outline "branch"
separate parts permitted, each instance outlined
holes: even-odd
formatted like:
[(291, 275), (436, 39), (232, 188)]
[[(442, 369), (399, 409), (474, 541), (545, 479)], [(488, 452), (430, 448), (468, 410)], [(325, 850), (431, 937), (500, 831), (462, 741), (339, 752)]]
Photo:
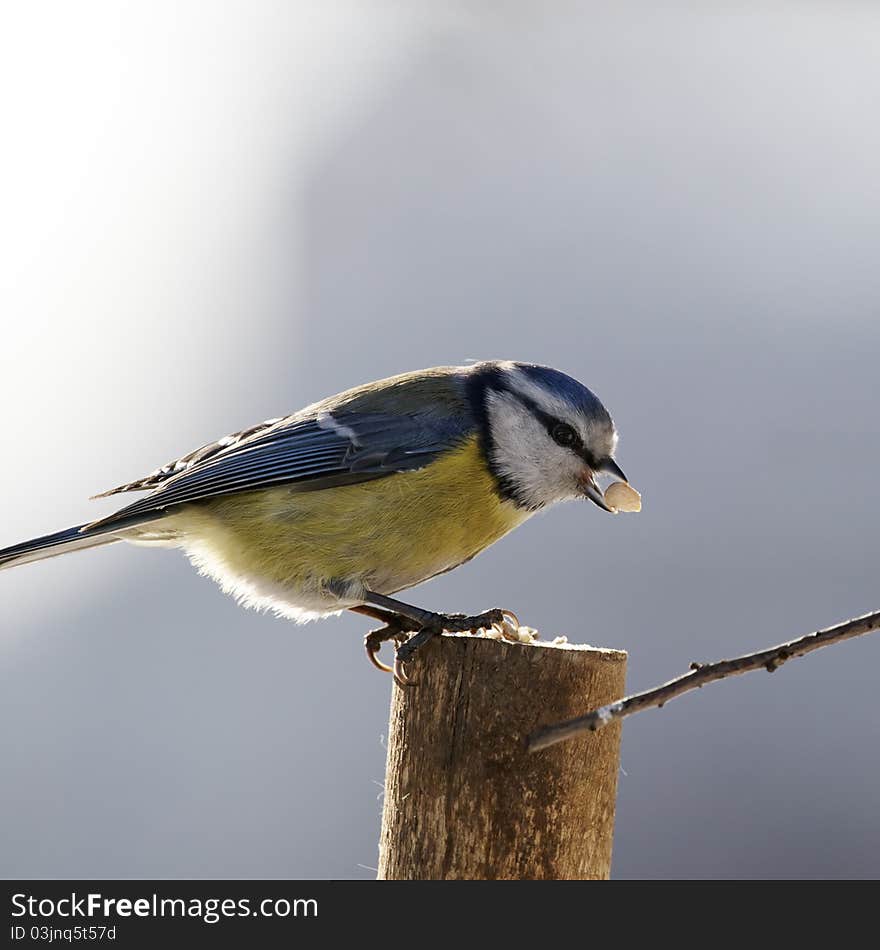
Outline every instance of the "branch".
[(610, 723), (651, 707), (661, 707), (670, 700), (713, 681), (763, 668), (772, 673), (790, 659), (801, 656), (830, 645), (870, 633), (880, 628), (880, 611), (855, 618), (765, 650), (709, 664), (692, 663), (690, 672), (659, 686), (606, 705), (577, 718), (543, 727), (528, 738), (528, 751), (533, 752), (550, 746), (584, 732), (596, 731)]

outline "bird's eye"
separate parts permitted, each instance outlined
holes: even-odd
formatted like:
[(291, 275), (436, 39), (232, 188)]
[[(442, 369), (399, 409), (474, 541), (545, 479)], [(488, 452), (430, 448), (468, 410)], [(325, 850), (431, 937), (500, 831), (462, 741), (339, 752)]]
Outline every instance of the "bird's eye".
[(551, 436), (558, 445), (562, 446), (572, 446), (577, 440), (577, 436), (573, 428), (567, 424), (559, 422), (553, 425), (550, 431)]

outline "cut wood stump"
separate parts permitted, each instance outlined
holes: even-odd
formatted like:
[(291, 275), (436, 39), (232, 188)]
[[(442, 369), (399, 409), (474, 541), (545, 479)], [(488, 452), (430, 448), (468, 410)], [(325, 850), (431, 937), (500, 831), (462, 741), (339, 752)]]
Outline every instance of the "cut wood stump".
[(393, 687), (378, 879), (603, 879), (609, 877), (619, 761), (620, 723), (538, 753), (528, 754), (525, 739), (543, 725), (565, 720), (624, 696), (626, 653), (574, 644), (517, 643), (467, 635), (443, 635), (425, 646), (408, 667), (417, 686)]

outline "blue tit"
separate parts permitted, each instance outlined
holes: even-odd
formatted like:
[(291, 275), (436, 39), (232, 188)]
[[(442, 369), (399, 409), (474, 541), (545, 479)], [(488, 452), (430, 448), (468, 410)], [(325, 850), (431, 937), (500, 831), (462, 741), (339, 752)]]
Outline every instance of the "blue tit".
[(614, 459), (617, 435), (611, 416), (591, 390), (558, 370), (526, 362), (489, 361), (466, 366), (433, 368), (399, 375), (348, 390), (285, 417), (270, 420), (201, 447), (141, 478), (95, 497), (142, 491), (149, 493), (108, 517), (0, 550), (0, 569), (76, 550), (123, 541), (182, 548), (195, 566), (246, 606), (270, 610), (299, 622), (351, 609), (382, 621), (386, 626), (367, 637), (368, 654), (374, 662), (380, 641), (416, 633), (397, 652), (407, 658), (423, 640), (441, 631), (478, 629), (503, 619), (498, 609), (474, 616), (434, 614), (390, 596), (465, 563), (540, 510), (563, 500), (584, 498), (609, 511), (595, 478), (600, 472), (627, 481)]

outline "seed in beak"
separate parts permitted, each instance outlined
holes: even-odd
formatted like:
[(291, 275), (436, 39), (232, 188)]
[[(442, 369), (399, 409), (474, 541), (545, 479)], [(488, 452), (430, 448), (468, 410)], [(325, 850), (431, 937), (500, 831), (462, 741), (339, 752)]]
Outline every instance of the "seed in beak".
[(623, 482), (614, 482), (608, 487), (603, 498), (611, 510), (621, 512), (639, 512), (641, 508), (641, 495), (629, 485)]

